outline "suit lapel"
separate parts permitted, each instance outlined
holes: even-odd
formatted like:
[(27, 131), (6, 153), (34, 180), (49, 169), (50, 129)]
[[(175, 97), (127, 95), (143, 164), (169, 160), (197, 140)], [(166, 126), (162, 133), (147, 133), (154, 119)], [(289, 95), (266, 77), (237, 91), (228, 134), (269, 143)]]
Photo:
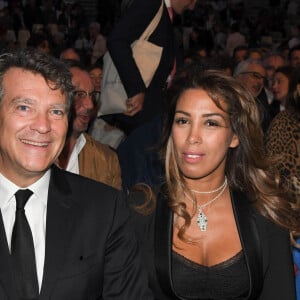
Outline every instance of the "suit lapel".
[(71, 191), (69, 185), (64, 176), (64, 172), (53, 166), (52, 169), (49, 187), (47, 209), (46, 234), (45, 261), (44, 264), (43, 281), (40, 295), (40, 299), (48, 299), (52, 290), (54, 287), (59, 273), (63, 264), (71, 235), (71, 231), (73, 216), (72, 218)]
[(255, 220), (255, 213), (253, 208), (247, 198), (243, 193), (237, 192), (232, 192), (231, 196), (233, 207), (233, 209), (238, 229), (242, 245), (243, 250), (248, 268), (250, 280), (250, 288), (248, 297), (245, 299), (257, 299), (260, 291), (263, 280), (262, 265), (262, 257), (260, 241)]
[[(0, 284), (3, 289), (4, 290), (2, 291), (11, 296), (9, 298), (13, 299), (17, 299), (16, 289), (13, 283), (14, 283), (12, 271), (11, 260), (6, 235), (4, 226), (1, 211), (0, 213)], [(0, 293), (1, 296), (3, 294), (1, 293)]]

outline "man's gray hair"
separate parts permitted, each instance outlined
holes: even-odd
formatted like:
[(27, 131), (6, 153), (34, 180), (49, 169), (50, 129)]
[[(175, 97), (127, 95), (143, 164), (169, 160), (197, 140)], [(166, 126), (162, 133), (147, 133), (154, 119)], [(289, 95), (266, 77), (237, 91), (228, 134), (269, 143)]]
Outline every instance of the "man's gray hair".
[(261, 60), (249, 58), (249, 59), (244, 60), (239, 63), (235, 68), (233, 74), (234, 78), (235, 77), (244, 72), (248, 71), (249, 64), (250, 65), (259, 65), (263, 67), (263, 62)]

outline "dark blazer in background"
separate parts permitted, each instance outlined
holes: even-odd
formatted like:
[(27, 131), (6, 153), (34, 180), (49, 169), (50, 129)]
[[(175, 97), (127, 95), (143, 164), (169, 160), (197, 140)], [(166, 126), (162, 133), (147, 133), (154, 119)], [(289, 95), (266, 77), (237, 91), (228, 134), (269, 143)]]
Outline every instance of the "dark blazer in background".
[[(247, 297), (240, 299), (263, 300), (282, 300), (284, 299), (295, 300), (295, 285), (293, 269), (292, 255), (289, 237), (289, 233), (271, 222), (257, 213), (244, 194), (239, 192), (231, 192), (234, 213), (236, 220), (241, 242), (249, 273), (249, 282), (250, 290)], [(132, 220), (135, 227), (142, 251), (143, 260), (145, 267), (148, 271), (149, 285), (152, 290), (156, 300), (168, 300), (185, 299), (175, 294), (173, 286), (171, 272), (172, 241), (173, 215), (167, 204), (167, 199), (164, 194), (158, 194), (156, 210), (152, 215), (144, 216), (132, 210)], [(144, 196), (140, 193), (136, 193), (131, 195), (130, 202), (130, 206), (141, 205), (144, 201)]]
[(134, 0), (124, 15), (114, 27), (108, 36), (107, 47), (109, 51), (123, 83), (128, 96), (131, 97), (142, 92), (146, 92), (143, 110), (134, 117), (127, 117), (123, 115), (118, 115), (118, 119), (126, 123), (136, 123), (132, 126), (134, 127), (150, 120), (155, 116), (162, 112), (164, 107), (163, 102), (163, 97), (166, 86), (167, 79), (173, 67), (174, 61), (177, 54), (172, 24), (170, 20), (166, 6), (164, 5), (161, 19), (157, 27), (149, 38), (149, 41), (163, 48), (161, 60), (150, 86), (146, 89), (139, 71), (132, 56), (131, 45), (135, 40), (139, 38), (152, 20), (159, 9), (162, 0)]
[[(128, 221), (129, 211), (121, 192), (95, 181), (53, 167), (51, 173), (47, 207), (45, 259), (42, 286), (39, 300), (98, 300), (153, 299), (150, 292), (147, 288), (145, 274), (141, 268), (140, 257), (134, 233)], [(0, 300), (19, 300), (16, 294), (16, 289), (12, 278), (10, 258), (2, 217), (0, 217)]]

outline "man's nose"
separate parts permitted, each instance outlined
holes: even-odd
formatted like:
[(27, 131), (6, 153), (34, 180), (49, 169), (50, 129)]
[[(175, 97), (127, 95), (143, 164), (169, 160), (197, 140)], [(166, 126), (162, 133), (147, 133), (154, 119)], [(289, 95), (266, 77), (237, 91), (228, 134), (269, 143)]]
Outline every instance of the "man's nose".
[(51, 129), (51, 123), (49, 117), (50, 116), (46, 113), (38, 113), (35, 117), (33, 122), (31, 126), (31, 129), (38, 131), (40, 133), (46, 133), (50, 131)]

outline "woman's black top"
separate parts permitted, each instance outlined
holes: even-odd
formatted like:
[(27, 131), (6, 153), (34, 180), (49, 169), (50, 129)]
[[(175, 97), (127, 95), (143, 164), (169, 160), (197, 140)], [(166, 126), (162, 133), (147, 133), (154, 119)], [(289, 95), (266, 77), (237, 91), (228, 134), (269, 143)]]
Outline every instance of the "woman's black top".
[(241, 251), (231, 258), (219, 264), (209, 267), (198, 264), (188, 259), (173, 251), (172, 258), (172, 273), (174, 289), (176, 293), (185, 299), (192, 299), (203, 300), (214, 299), (225, 300), (242, 299), (249, 291), (249, 277), (245, 259), (243, 252)]

